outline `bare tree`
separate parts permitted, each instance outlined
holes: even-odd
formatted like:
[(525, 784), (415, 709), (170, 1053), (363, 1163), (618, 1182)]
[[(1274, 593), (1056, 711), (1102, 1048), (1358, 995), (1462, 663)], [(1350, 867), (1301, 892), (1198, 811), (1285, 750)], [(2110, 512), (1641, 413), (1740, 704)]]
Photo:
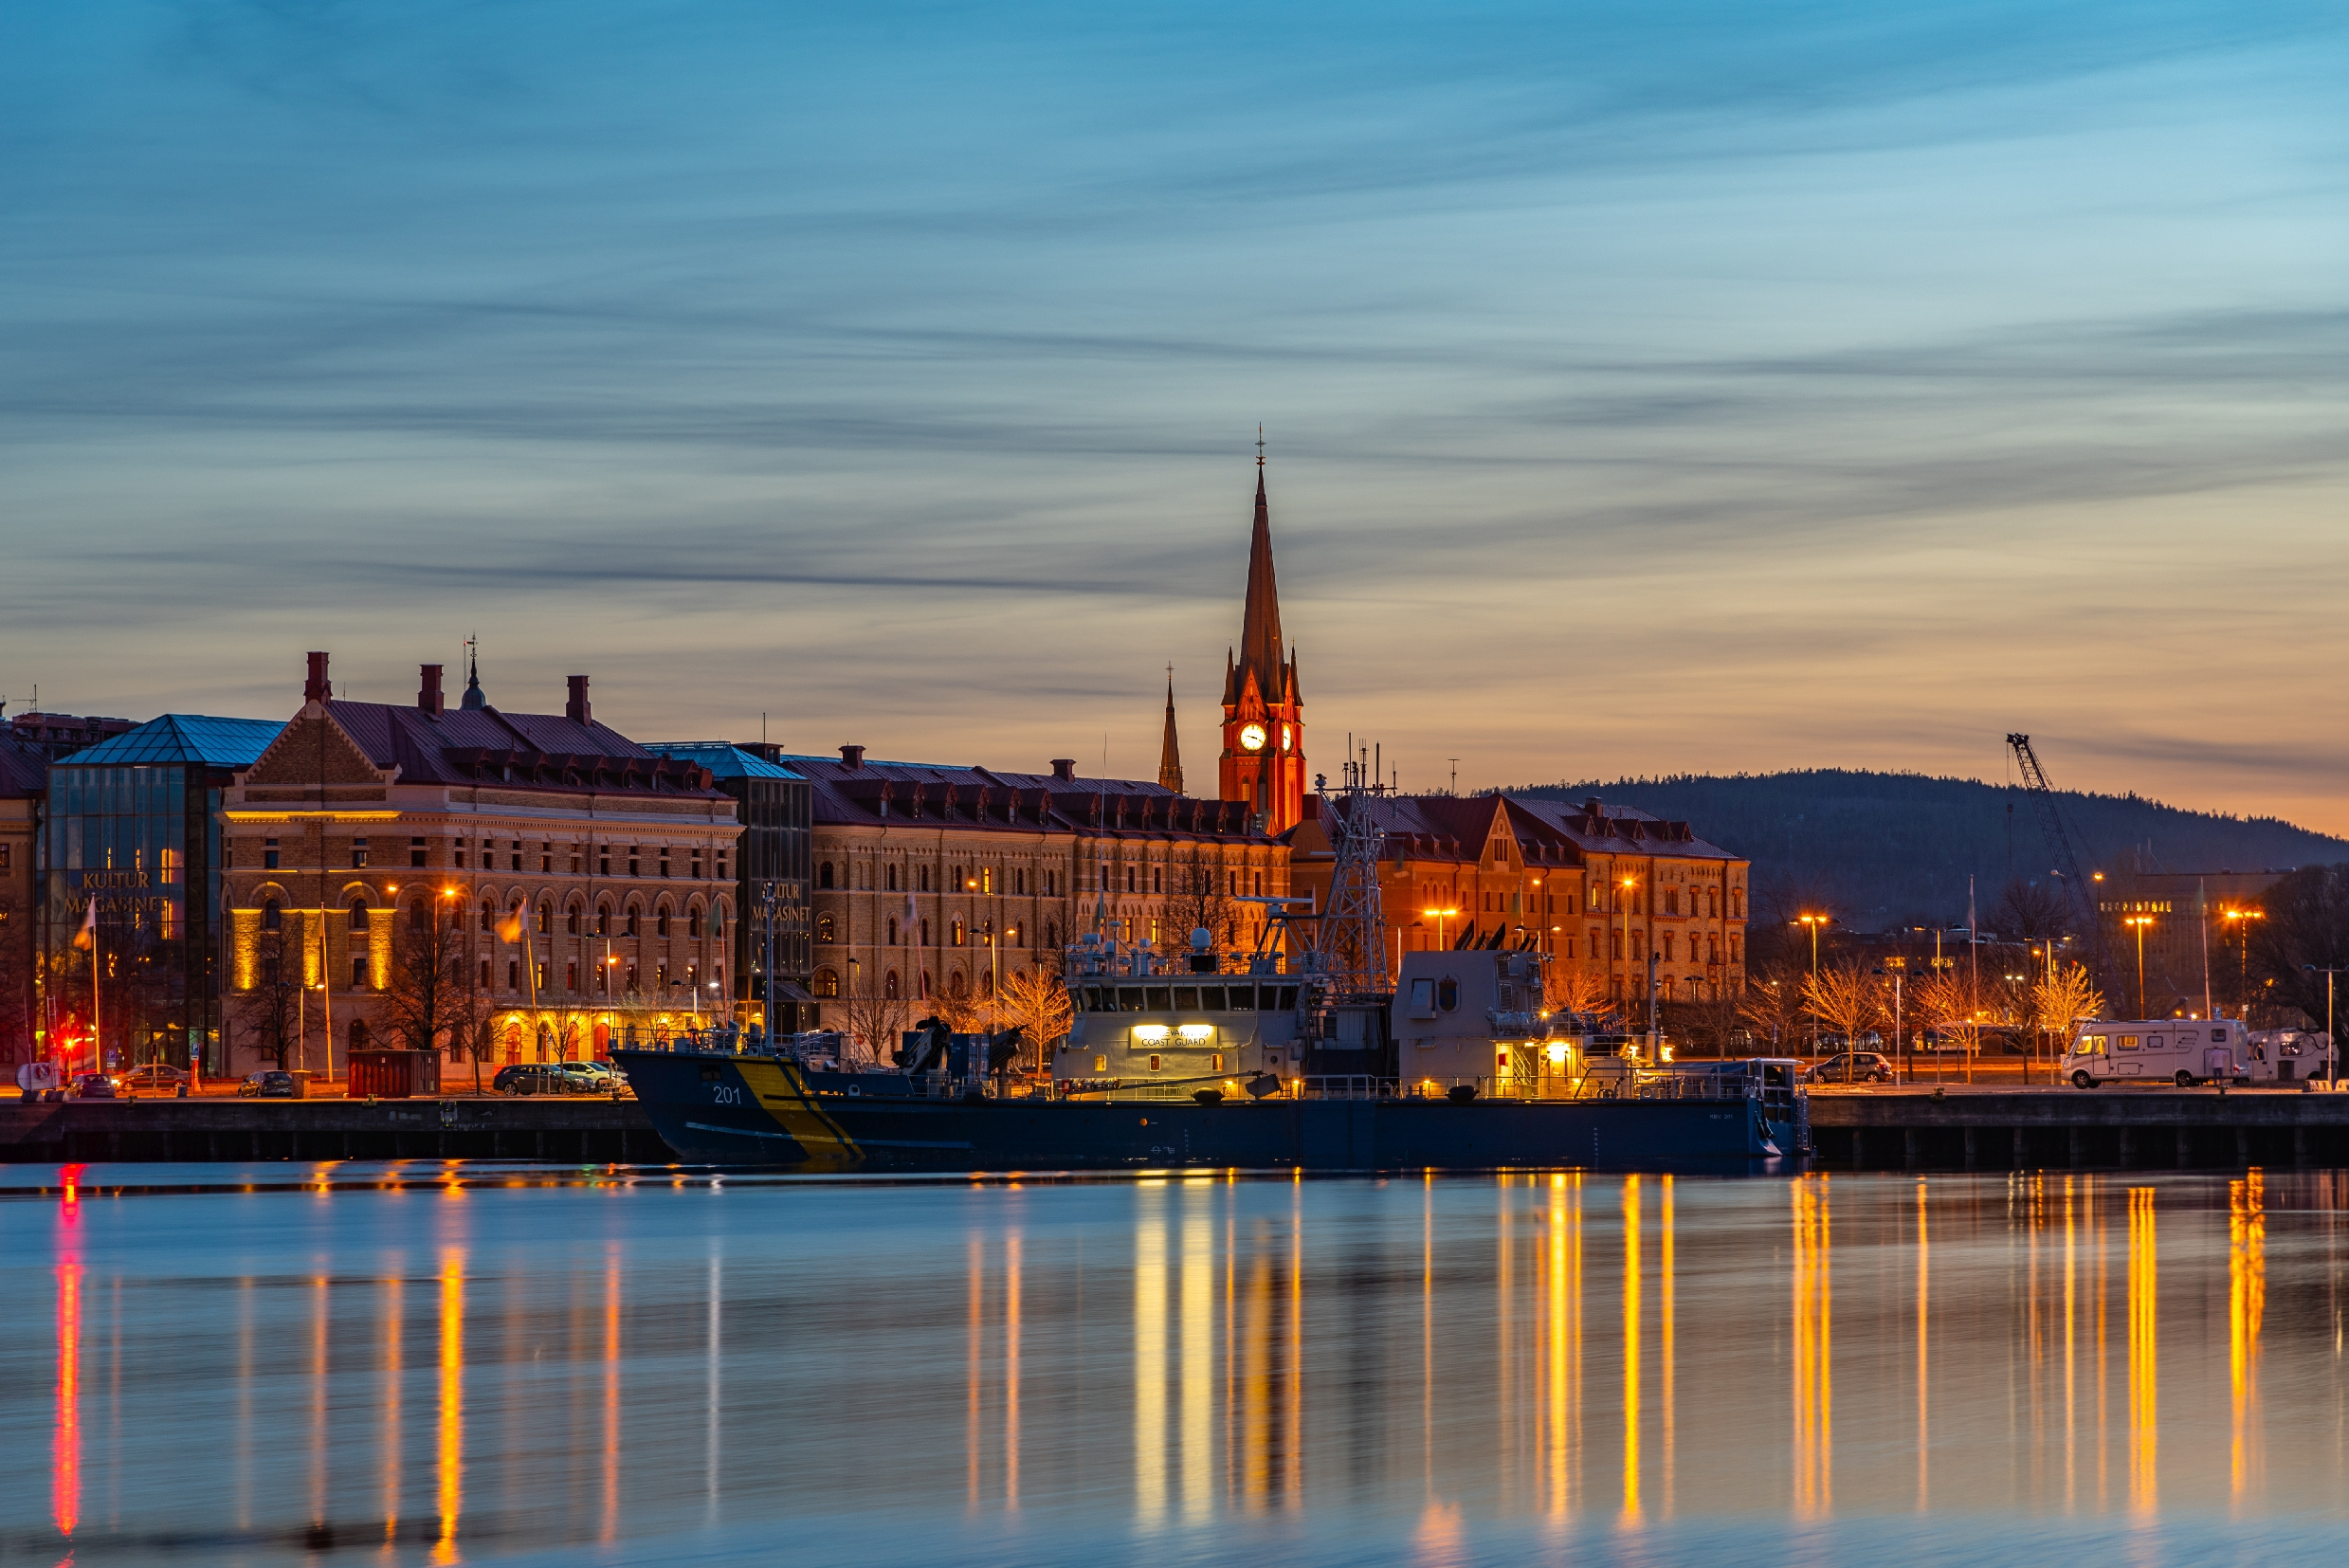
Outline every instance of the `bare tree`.
[(1758, 1036), (1767, 1037), (1774, 1051), (1789, 1051), (1801, 1032), (1803, 1011), (1803, 978), (1800, 971), (1789, 970), (1776, 973), (1756, 974), (1739, 1002), (1739, 1018)]
[(889, 1061), (911, 1019), (911, 1005), (904, 997), (883, 995), (882, 986), (866, 983), (853, 988), (838, 1001), (845, 1031), (883, 1063)]
[(2011, 880), (1988, 915), (2001, 938), (2027, 941), (2049, 939), (2066, 935), (2068, 923), (2064, 897), (2056, 890), (2019, 879)]
[(1803, 1007), (1806, 1012), (1847, 1040), (1848, 1048), (1858, 1049), (1862, 1034), (1885, 1013), (1885, 988), (1865, 966), (1848, 958), (1830, 965), (1803, 978)]
[(1684, 999), (1668, 1004), (1669, 1023), (1688, 1046), (1699, 1048), (1717, 1057), (1725, 1057), (1743, 1019), (1742, 997), (1726, 994), (1726, 988), (1717, 988), (1714, 995)]
[(1597, 1013), (1609, 1010), (1607, 977), (1597, 972), (1578, 966), (1554, 966), (1544, 978), (1544, 1004), (1550, 1011), (1575, 1013)]
[[(391, 1028), (403, 1037), (410, 1050), (438, 1050), (443, 1034), (457, 1038), (472, 1024), (474, 992), (464, 975), (464, 943), (460, 920), (417, 903), (394, 932), (393, 951), (383, 1010)], [(420, 922), (415, 911), (425, 911)]]
[(1983, 1032), (2000, 1021), (2001, 1009), (1965, 970), (1954, 969), (1933, 973), (1915, 988), (1917, 1012), (1943, 1040), (1958, 1044), (1964, 1051), (1969, 1082)]
[(1211, 932), (1211, 942), (1229, 946), (1238, 941), (1239, 907), (1223, 888), (1224, 870), (1218, 866), (1195, 855), (1192, 861), (1170, 868), (1172, 880), (1166, 905), (1179, 939), (1187, 946), (1192, 930), (1203, 928)]
[(997, 997), (999, 1016), (1004, 1027), (1018, 1026), (1036, 1056), (1031, 1070), (1043, 1071), (1048, 1064), (1053, 1046), (1067, 1035), (1073, 1024), (1073, 1008), (1064, 979), (1045, 966), (1013, 970), (1004, 977)]
[(247, 1045), (258, 1053), (269, 1056), (282, 1071), (300, 1046), (306, 1024), (298, 976), (289, 973), (281, 952), (272, 951), (264, 956), (260, 978), (253, 988), (240, 995), (233, 1010), (234, 1023), (243, 1030)]

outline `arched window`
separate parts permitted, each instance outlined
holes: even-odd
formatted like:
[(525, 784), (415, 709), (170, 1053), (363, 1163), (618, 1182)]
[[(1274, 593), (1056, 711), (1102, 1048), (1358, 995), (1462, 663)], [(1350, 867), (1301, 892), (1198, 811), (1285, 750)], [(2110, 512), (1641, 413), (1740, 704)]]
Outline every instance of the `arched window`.
[(886, 889), (890, 891), (898, 891), (899, 884), (899, 873), (898, 866), (893, 863), (886, 867), (885, 880)]
[(353, 901), (349, 910), (349, 928), (354, 932), (369, 930), (370, 907), (362, 897)]
[(1156, 894), (1162, 894), (1164, 890), (1163, 885), (1163, 867), (1154, 866), (1151, 870), (1152, 893)]
[(1129, 866), (1124, 868), (1124, 891), (1130, 894), (1137, 891), (1136, 866)]
[(837, 998), (840, 994), (840, 984), (837, 973), (829, 967), (817, 971), (811, 981), (811, 994), (819, 998)]
[(282, 912), (281, 903), (276, 899), (265, 902), (263, 910), (263, 929), (273, 932), (282, 930)]
[(925, 1000), (929, 998), (931, 987), (929, 973), (924, 969), (919, 973), (919, 997)]
[(920, 922), (920, 945), (925, 948), (931, 946), (931, 939), (930, 922), (925, 920)]
[(551, 904), (542, 903), (537, 906), (536, 925), (539, 934), (547, 934), (553, 930)]
[(657, 912), (655, 918), (655, 933), (658, 938), (667, 938), (670, 934), (670, 925), (671, 912), (665, 903)]
[(883, 982), (883, 998), (892, 1000), (899, 999), (901, 993), (901, 983), (898, 972), (892, 969), (885, 972)]
[(967, 980), (963, 973), (957, 969), (950, 975), (948, 982), (948, 991), (950, 997), (958, 999), (964, 996), (967, 991)]
[(923, 866), (920, 870), (920, 891), (926, 892), (931, 891), (931, 871), (929, 866)]
[(609, 905), (599, 905), (595, 919), (595, 936), (604, 937), (611, 936), (611, 911)]
[(957, 947), (965, 945), (965, 924), (963, 920), (957, 916), (952, 922), (951, 931), (952, 944)]
[(1046, 947), (1050, 948), (1057, 948), (1060, 944), (1057, 923), (1047, 924), (1046, 933)]
[(411, 903), (409, 910), (409, 923), (412, 931), (424, 931), (428, 928), (428, 917), (426, 903), (420, 900)]
[(819, 865), (817, 876), (817, 885), (819, 889), (829, 890), (835, 886), (835, 868), (833, 863), (824, 862)]
[(892, 946), (899, 945), (899, 927), (897, 920), (893, 917), (887, 921), (887, 944)]
[(581, 913), (577, 905), (573, 905), (566, 912), (566, 933), (572, 935), (579, 935), (581, 928)]
[(835, 917), (830, 912), (817, 916), (815, 939), (817, 942), (829, 944), (836, 942), (837, 939)]
[(496, 924), (496, 912), (494, 901), (484, 899), (480, 906), (480, 930), (485, 933), (493, 932)]
[(625, 913), (625, 935), (632, 939), (640, 936), (641, 912), (636, 906), (630, 906)]

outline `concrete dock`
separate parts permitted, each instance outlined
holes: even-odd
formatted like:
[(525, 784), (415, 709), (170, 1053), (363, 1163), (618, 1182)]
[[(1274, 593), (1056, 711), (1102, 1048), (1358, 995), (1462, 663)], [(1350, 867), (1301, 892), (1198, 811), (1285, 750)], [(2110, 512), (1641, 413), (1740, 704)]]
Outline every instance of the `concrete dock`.
[(2012, 1170), (2016, 1169), (2242, 1169), (2249, 1166), (2349, 1165), (2349, 1094), (2275, 1089), (2158, 1089), (2129, 1086), (2082, 1091), (2068, 1088), (1981, 1090), (1951, 1087), (1938, 1097), (1932, 1088), (1813, 1091), (1810, 1101), (1815, 1164), (1828, 1169)]

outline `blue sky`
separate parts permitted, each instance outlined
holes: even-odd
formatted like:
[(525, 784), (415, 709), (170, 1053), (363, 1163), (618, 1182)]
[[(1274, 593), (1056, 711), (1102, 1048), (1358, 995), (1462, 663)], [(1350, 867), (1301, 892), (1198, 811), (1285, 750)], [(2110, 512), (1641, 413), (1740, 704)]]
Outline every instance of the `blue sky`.
[(2339, 620), (2349, 377), (2349, 16), (2320, 6), (825, 8), (717, 4), (210, 4), (18, 7), (0, 24), (0, 693), (75, 712), (288, 712), (308, 647), (332, 647), (346, 694), (395, 701), (478, 629), (493, 701), (553, 708), (568, 671), (592, 673), (600, 716), (646, 738), (769, 732), (793, 746), (1035, 767), (1051, 755), (1152, 772), (1163, 665), (1174, 663), (1193, 785), (1211, 776), (1223, 652), (1236, 635), (1256, 424), (1266, 427), (1285, 618), (1307, 682), (1309, 754), (1336, 764), (1347, 731), (1380, 738), (1410, 786), (1585, 776), (1844, 764), (2002, 776), (2004, 732), (2032, 730), (2057, 780), (2347, 829)]

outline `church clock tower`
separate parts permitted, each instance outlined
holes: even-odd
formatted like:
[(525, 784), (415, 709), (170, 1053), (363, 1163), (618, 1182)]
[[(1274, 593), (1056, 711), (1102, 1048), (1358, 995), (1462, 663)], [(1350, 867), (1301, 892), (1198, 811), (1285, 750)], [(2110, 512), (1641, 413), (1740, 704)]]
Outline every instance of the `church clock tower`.
[(1229, 655), (1219, 774), (1219, 798), (1248, 802), (1272, 834), (1282, 833), (1302, 820), (1306, 779), (1300, 688), (1294, 649), (1284, 649), (1279, 613), (1260, 439), (1258, 481), (1241, 641)]

